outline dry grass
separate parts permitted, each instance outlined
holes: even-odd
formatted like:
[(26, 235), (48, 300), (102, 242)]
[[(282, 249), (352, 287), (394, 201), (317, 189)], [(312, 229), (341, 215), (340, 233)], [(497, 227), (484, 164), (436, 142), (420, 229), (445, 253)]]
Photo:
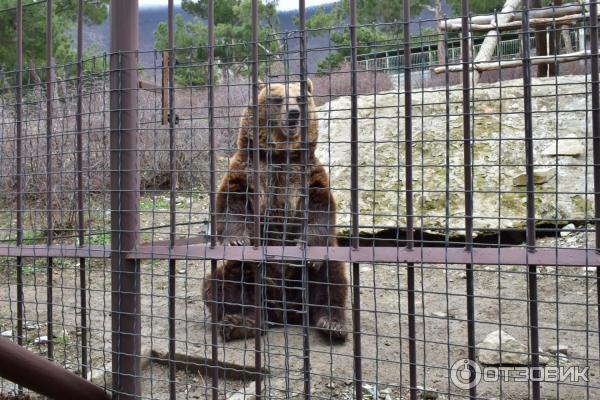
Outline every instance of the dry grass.
[[(73, 82), (67, 82), (61, 96), (54, 94), (51, 145), (52, 207), (57, 213), (55, 225), (57, 230), (74, 228), (77, 215), (77, 173), (76, 88)], [(176, 100), (176, 113), (180, 119), (174, 130), (179, 189), (183, 191), (207, 187), (209, 172), (208, 88), (204, 87), (177, 87), (175, 92)], [(82, 147), (84, 193), (87, 204), (102, 196), (107, 204), (107, 192), (110, 185), (110, 102), (108, 86), (108, 75), (97, 75), (84, 86)], [(31, 223), (39, 227), (44, 226), (43, 212), (46, 208), (47, 172), (46, 104), (45, 93), (40, 86), (30, 86), (24, 92), (22, 147), (22, 181), (24, 198), (28, 208), (40, 211), (39, 220)], [(138, 153), (142, 191), (162, 190), (170, 187), (170, 129), (161, 123), (161, 93), (139, 90), (138, 95), (138, 116), (139, 126)], [(214, 144), (217, 158), (223, 160), (235, 150), (240, 117), (251, 96), (251, 87), (247, 80), (221, 83), (214, 87)], [(17, 194), (16, 176), (17, 172), (16, 110), (14, 93), (6, 92), (0, 98), (0, 204), (11, 210)], [(345, 66), (327, 76), (313, 76), (315, 102), (320, 105), (351, 92), (349, 67)], [(363, 94), (392, 89), (392, 84), (386, 74), (358, 71), (358, 93)]]

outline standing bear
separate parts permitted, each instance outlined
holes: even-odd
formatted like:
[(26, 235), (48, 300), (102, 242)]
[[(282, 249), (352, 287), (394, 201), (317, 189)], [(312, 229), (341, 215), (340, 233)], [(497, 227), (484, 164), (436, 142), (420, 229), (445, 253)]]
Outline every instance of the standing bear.
[[(259, 183), (257, 188), (254, 183), (254, 107), (248, 105), (241, 119), (237, 150), (230, 161), (228, 171), (221, 181), (216, 200), (217, 235), (219, 243), (227, 245), (250, 245), (252, 240), (254, 215), (259, 214), (261, 225), (261, 244), (267, 246), (297, 246), (302, 238), (303, 220), (307, 219), (307, 245), (312, 246), (337, 246), (335, 235), (336, 205), (329, 188), (328, 176), (315, 154), (318, 137), (318, 125), (312, 93), (312, 82), (307, 80), (308, 98), (302, 98), (300, 83), (262, 85), (259, 92), (258, 112), (259, 136)], [(263, 325), (257, 328), (255, 318), (255, 289), (257, 262), (229, 260), (219, 267), (214, 276), (208, 275), (204, 285), (204, 300), (221, 324), (220, 332), (224, 340), (253, 337), (258, 328), (263, 332), (267, 325), (302, 324), (302, 276), (303, 268), (308, 268), (308, 301), (309, 323), (331, 340), (346, 340), (345, 314), (348, 286), (345, 263), (335, 261), (310, 261), (306, 267), (292, 261), (267, 262), (262, 267)], [(308, 210), (305, 204), (303, 175), (305, 171), (301, 156), (303, 149), (302, 126), (308, 122)], [(213, 296), (211, 283), (216, 280), (216, 307), (212, 309)], [(307, 104), (308, 115), (305, 122), (301, 114), (303, 102)], [(254, 193), (258, 193), (258, 205), (254, 200)]]

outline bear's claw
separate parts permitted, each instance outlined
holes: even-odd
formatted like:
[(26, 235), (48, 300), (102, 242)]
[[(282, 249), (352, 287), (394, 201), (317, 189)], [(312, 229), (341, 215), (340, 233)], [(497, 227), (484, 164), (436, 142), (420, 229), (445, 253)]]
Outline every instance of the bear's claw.
[(344, 327), (344, 323), (336, 319), (323, 316), (317, 321), (316, 328), (320, 330), (324, 335), (332, 340), (345, 341), (347, 337), (348, 333)]

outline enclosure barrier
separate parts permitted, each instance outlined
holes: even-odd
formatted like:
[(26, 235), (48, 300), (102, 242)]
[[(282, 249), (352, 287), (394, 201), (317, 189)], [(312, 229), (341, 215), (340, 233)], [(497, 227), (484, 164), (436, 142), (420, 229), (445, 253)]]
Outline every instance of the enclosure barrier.
[[(537, 241), (545, 228), (539, 224), (546, 221), (536, 215), (536, 201), (548, 192), (539, 193), (531, 71), (535, 58), (531, 54), (530, 4), (527, 0), (522, 1), (522, 9), (509, 14), (520, 13), (521, 55), (518, 66), (521, 68), (522, 97), (510, 98), (508, 102), (522, 102), (523, 111), (510, 111), (511, 105), (500, 105), (500, 120), (504, 114), (517, 113), (522, 118), (522, 137), (505, 139), (524, 143), (525, 194), (525, 229), (519, 230), (524, 243), (502, 244), (498, 227), (497, 241), (486, 243), (473, 224), (481, 217), (476, 211), (478, 190), (476, 148), (484, 140), (478, 137), (475, 119), (479, 114), (495, 114), (475, 104), (480, 85), (474, 77), (472, 30), (468, 0), (461, 0), (459, 40), (461, 44), (461, 63), (452, 64), (449, 59), (435, 71), (444, 75), (446, 132), (441, 132), (439, 141), (447, 146), (441, 164), (447, 187), (435, 189), (442, 193), (445, 202), (442, 239), (436, 242), (425, 238), (433, 228), (424, 222), (424, 185), (417, 181), (425, 179), (423, 171), (431, 166), (426, 164), (422, 145), (426, 103), (415, 104), (411, 40), (414, 27), (410, 2), (402, 3), (403, 19), (399, 24), (402, 48), (403, 89), (397, 91), (398, 137), (393, 145), (397, 146), (397, 160), (390, 161), (398, 174), (396, 221), (405, 227), (386, 227), (394, 236), (386, 242), (375, 233), (370, 237), (361, 230), (369, 224), (363, 221), (376, 212), (363, 211), (361, 193), (368, 177), (362, 175), (360, 146), (365, 142), (360, 129), (367, 129), (363, 120), (372, 118), (375, 132), (377, 127), (377, 115), (364, 117), (365, 106), (359, 91), (360, 75), (358, 56), (364, 44), (358, 40), (364, 24), (358, 22), (357, 0), (349, 0), (348, 41), (350, 90), (349, 94), (349, 161), (344, 166), (349, 170), (348, 233), (340, 246), (309, 246), (309, 193), (313, 189), (310, 185), (309, 45), (312, 31), (308, 27), (305, 0), (299, 0), (296, 82), (299, 82), (299, 140), (301, 144), (298, 164), (301, 182), (297, 197), (303, 202), (302, 214), (290, 223), (300, 225), (298, 244), (276, 246), (267, 241), (268, 215), (262, 215), (260, 210), (250, 214), (251, 242), (233, 246), (224, 245), (217, 233), (217, 178), (227, 169), (220, 158), (216, 129), (221, 129), (216, 115), (220, 107), (231, 109), (230, 104), (218, 106), (215, 96), (220, 74), (224, 75), (220, 51), (230, 46), (215, 39), (215, 0), (207, 0), (207, 46), (196, 46), (206, 52), (206, 63), (194, 66), (206, 74), (206, 82), (188, 85), (206, 88), (206, 129), (194, 131), (194, 114), (200, 107), (192, 105), (197, 92), (190, 91), (190, 127), (179, 128), (177, 97), (186, 94), (176, 85), (175, 74), (184, 67), (176, 63), (182, 49), (175, 46), (175, 9), (173, 0), (168, 0), (167, 35), (167, 57), (161, 53), (161, 74), (166, 70), (168, 87), (163, 89), (162, 102), (168, 89), (168, 103), (152, 107), (161, 113), (160, 125), (169, 138), (163, 148), (158, 145), (152, 150), (168, 154), (168, 168), (162, 189), (168, 196), (168, 206), (163, 209), (168, 216), (166, 243), (153, 235), (150, 240), (143, 240), (144, 231), (140, 220), (144, 214), (140, 195), (143, 167), (139, 166), (144, 155), (140, 142), (150, 134), (141, 122), (145, 106), (140, 103), (138, 0), (111, 0), (110, 31), (111, 33), (108, 75), (110, 79), (110, 130), (109, 146), (94, 151), (109, 151), (110, 165), (101, 172), (110, 174), (110, 210), (105, 203), (100, 215), (90, 217), (95, 206), (85, 203), (94, 166), (86, 162), (93, 150), (86, 149), (86, 140), (95, 133), (84, 125), (92, 113), (104, 110), (83, 110), (87, 92), (105, 92), (106, 88), (94, 89), (95, 82), (87, 82), (83, 55), (84, 0), (78, 1), (77, 19), (76, 110), (74, 132), (70, 132), (75, 140), (74, 170), (64, 171), (56, 160), (58, 154), (65, 157), (55, 141), (57, 124), (64, 124), (70, 115), (58, 115), (55, 94), (58, 79), (53, 55), (53, 1), (47, 0), (45, 117), (28, 117), (25, 110), (34, 100), (24, 99), (24, 91), (32, 89), (24, 82), (23, 7), (33, 7), (35, 4), (16, 1), (15, 119), (11, 122), (2, 110), (0, 128), (14, 125), (14, 155), (1, 155), (14, 163), (14, 208), (10, 210), (10, 239), (0, 243), (0, 256), (15, 259), (16, 280), (8, 282), (10, 319), (16, 322), (15, 334), (11, 333), (19, 346), (31, 345), (24, 340), (31, 325), (25, 316), (31, 302), (25, 299), (25, 286), (30, 272), (26, 260), (45, 260), (46, 281), (42, 284), (34, 280), (32, 286), (43, 286), (46, 293), (47, 362), (4, 339), (0, 340), (1, 357), (14, 361), (0, 368), (0, 376), (50, 397), (107, 398), (100, 385), (112, 390), (112, 399), (129, 399), (159, 396), (145, 389), (155, 381), (168, 382), (168, 398), (180, 397), (180, 373), (199, 371), (205, 377), (204, 395), (220, 399), (229, 388), (227, 380), (236, 373), (254, 379), (253, 394), (255, 398), (270, 398), (271, 368), (283, 370), (284, 385), (288, 392), (293, 392), (290, 381), (301, 380), (303, 398), (312, 398), (317, 382), (336, 379), (334, 355), (350, 365), (353, 371), (350, 379), (353, 399), (380, 397), (370, 384), (378, 384), (380, 340), (398, 339), (398, 354), (385, 362), (398, 368), (401, 378), (407, 365), (408, 378), (394, 384), (400, 396), (416, 399), (428, 390), (425, 376), (429, 369), (442, 369), (449, 374), (447, 394), (471, 399), (481, 398), (476, 384), (458, 390), (450, 384), (451, 350), (452, 345), (467, 348), (461, 355), (470, 363), (478, 363), (476, 324), (501, 326), (501, 323), (478, 320), (477, 301), (503, 300), (500, 294), (496, 298), (477, 289), (477, 274), (481, 266), (498, 266), (498, 288), (500, 284), (501, 266), (515, 266), (528, 280), (525, 292), (527, 343), (525, 354), (533, 373), (527, 382), (527, 397), (541, 400), (544, 389), (539, 370), (546, 363), (539, 339), (548, 330), (555, 329), (558, 343), (559, 305), (559, 267), (592, 268), (595, 275), (590, 281), (585, 277), (585, 302), (564, 302), (565, 308), (575, 306), (585, 307), (586, 354), (580, 357), (597, 368), (598, 354), (589, 355), (590, 337), (597, 336), (600, 322), (600, 92), (598, 82), (598, 36), (597, 2), (588, 3), (582, 19), (591, 41), (577, 57), (591, 68), (586, 76), (584, 97), (591, 86), (591, 107), (586, 103), (585, 113), (591, 115), (591, 126), (584, 125), (586, 153), (591, 141), (592, 163), (584, 156), (585, 169), (592, 169), (593, 201), (588, 205), (587, 180), (583, 195), (585, 210), (583, 225), (590, 221), (594, 225), (594, 245), (586, 243), (578, 248), (562, 248), (558, 244), (542, 247)], [(339, 261), (350, 264), (352, 354), (335, 353), (330, 345), (328, 354), (313, 341), (313, 322), (310, 321), (310, 261)], [(205, 280), (204, 276), (193, 281), (188, 262), (210, 260), (210, 274), (214, 279), (219, 269), (218, 261), (246, 261), (256, 280), (253, 283), (253, 339), (242, 344), (225, 344), (218, 339), (225, 322), (218, 319), (218, 279)], [(182, 154), (196, 149), (191, 145), (182, 147), (178, 140), (187, 128), (193, 135), (207, 134), (208, 148), (201, 148), (201, 156), (208, 159), (207, 202), (209, 224), (205, 233), (194, 238), (189, 229), (182, 245), (179, 216), (185, 213), (177, 206), (182, 190), (178, 186), (179, 178), (189, 172), (180, 166)], [(445, 295), (448, 312), (450, 296), (448, 279), (445, 288), (426, 291), (424, 269), (440, 270), (447, 276), (464, 265), (464, 293), (461, 305), (467, 308), (462, 320), (466, 324), (466, 337), (450, 338), (451, 324), (455, 322), (449, 313), (435, 317), (446, 322), (446, 339), (426, 337), (425, 295)], [(267, 314), (275, 308), (268, 305), (267, 291), (277, 284), (266, 273), (269, 263), (303, 267), (296, 288), (301, 291), (299, 332), (288, 333), (287, 322), (283, 324), (285, 346), (269, 343)], [(276, 57), (261, 47), (259, 1), (252, 0), (249, 18), (251, 21), (250, 57), (241, 63), (249, 66), (251, 122), (248, 122), (254, 145), (249, 150), (252, 175), (247, 178), (254, 188), (262, 187), (260, 114), (261, 69), (265, 57)], [(56, 304), (57, 292), (65, 289), (62, 272), (58, 260), (77, 259), (73, 296), (79, 296), (79, 303), (70, 307), (77, 310), (77, 360), (73, 362), (84, 379), (72, 379), (72, 374), (52, 363), (60, 352), (56, 350), (60, 333), (56, 330), (56, 319), (64, 318), (65, 304)], [(27, 181), (25, 171), (31, 156), (22, 146), (33, 136), (31, 118), (45, 121), (44, 203), (40, 212), (45, 216), (45, 245), (25, 238), (27, 217), (36, 223), (35, 207), (27, 208), (35, 192)], [(93, 375), (91, 314), (99, 310), (108, 314), (101, 304), (92, 305), (90, 296), (104, 297), (110, 291), (110, 328), (104, 326), (101, 340), (110, 341), (111, 366), (104, 366), (110, 377)], [(385, 318), (398, 317), (398, 336), (378, 330), (377, 320), (374, 335), (363, 327), (378, 312), (376, 302), (366, 307), (362, 290), (372, 290), (374, 299), (377, 291), (396, 291), (397, 307), (395, 312), (385, 311)], [(73, 190), (76, 239), (69, 242), (60, 237), (55, 214), (61, 211), (57, 198), (64, 174), (74, 174), (76, 189)], [(188, 326), (188, 281), (199, 286), (204, 280), (210, 285), (212, 298), (203, 299), (212, 312), (193, 327)], [(543, 267), (555, 267), (556, 328), (548, 328), (539, 311), (553, 300), (544, 299), (538, 293), (540, 282), (549, 274)], [(91, 243), (89, 232), (91, 220), (105, 218), (110, 211), (110, 245)], [(385, 289), (374, 283), (376, 269), (385, 267), (377, 264), (394, 264), (397, 286)], [(448, 363), (442, 366), (428, 365), (425, 347), (431, 344), (448, 346)], [(100, 289), (87, 278), (98, 272), (91, 262), (110, 259), (110, 284), (105, 275)], [(168, 372), (157, 379), (152, 372), (148, 376), (141, 363), (148, 360), (167, 364)], [(167, 329), (154, 328), (154, 307), (165, 306)], [(311, 361), (324, 353), (330, 359), (329, 373), (318, 372)], [(450, 168), (461, 168), (462, 185), (460, 190), (450, 189)], [(159, 261), (168, 261), (165, 288), (155, 283)], [(460, 241), (450, 235), (450, 219), (461, 219)], [(143, 339), (156, 346), (167, 344), (167, 351), (163, 355), (154, 348), (149, 353), (143, 351)], [(243, 366), (226, 362), (229, 351), (243, 353)], [(460, 139), (451, 139), (451, 117), (460, 120)], [(600, 389), (597, 381), (582, 385), (589, 399)], [(450, 198), (455, 195), (463, 206), (460, 213), (450, 214)], [(460, 87), (450, 89), (450, 73), (460, 72)], [(450, 161), (451, 147), (463, 152), (458, 166)], [(368, 372), (365, 364), (376, 363), (375, 380), (364, 377)], [(260, 204), (263, 194), (257, 190), (248, 194), (254, 204)], [(284, 367), (272, 367), (270, 357), (285, 357)], [(290, 351), (298, 349), (288, 343), (300, 336), (300, 353), (290, 356)], [(205, 327), (203, 342), (188, 331)], [(25, 377), (44, 371), (44, 379), (36, 383)], [(477, 370), (469, 363), (469, 384), (477, 379)], [(373, 283), (365, 282), (364, 267), (373, 273)], [(284, 70), (284, 83), (289, 87), (291, 70)], [(152, 226), (159, 206), (152, 200)], [(188, 226), (198, 221), (192, 221), (192, 201), (189, 202)], [(375, 340), (375, 354), (363, 350)], [(449, 110), (453, 102), (460, 103), (458, 114)], [(299, 368), (299, 377), (290, 377), (293, 365)], [(490, 33), (501, 34), (497, 24), (490, 27)], [(556, 225), (569, 217), (555, 215)], [(558, 66), (560, 53), (549, 56)], [(448, 30), (439, 35), (448, 44)], [(17, 293), (15, 305), (10, 297), (11, 290)], [(503, 60), (489, 61), (498, 65), (501, 72)], [(331, 103), (325, 108), (331, 121)], [(501, 186), (495, 191), (501, 204)], [(192, 349), (187, 348), (193, 342), (203, 344)], [(106, 75), (97, 74), (103, 86)], [(406, 275), (400, 273), (400, 264), (406, 267)], [(404, 344), (407, 346), (407, 362), (404, 359)], [(55, 276), (62, 274), (59, 288)], [(204, 294), (202, 289), (194, 292), (198, 297)], [(562, 235), (553, 230), (557, 241)], [(500, 172), (501, 156), (496, 159)], [(560, 193), (557, 182), (556, 204)], [(593, 208), (593, 219), (586, 215)], [(406, 282), (406, 289), (401, 288), (401, 280)], [(90, 379), (100, 387), (83, 380)], [(590, 302), (590, 292), (596, 303)], [(404, 323), (408, 332), (401, 331)]]
[(57, 399), (76, 398), (98, 400), (105, 400), (110, 398), (103, 389), (66, 370), (47, 360), (30, 352), (22, 347), (4, 338), (0, 340), (0, 355), (2, 362), (0, 369), (0, 376), (50, 398)]

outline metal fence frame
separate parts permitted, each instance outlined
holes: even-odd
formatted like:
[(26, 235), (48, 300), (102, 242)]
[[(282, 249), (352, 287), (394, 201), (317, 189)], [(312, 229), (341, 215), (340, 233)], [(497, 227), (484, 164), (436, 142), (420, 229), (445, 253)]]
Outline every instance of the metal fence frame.
[[(210, 201), (211, 229), (209, 243), (178, 247), (175, 242), (175, 201), (171, 201), (171, 229), (169, 245), (139, 245), (138, 191), (140, 178), (137, 169), (137, 98), (138, 0), (111, 0), (111, 136), (111, 212), (112, 248), (84, 244), (82, 164), (82, 36), (83, 0), (79, 0), (79, 20), (77, 32), (78, 87), (77, 96), (77, 132), (79, 206), (78, 245), (54, 245), (50, 234), (45, 245), (26, 245), (23, 240), (22, 123), (23, 58), (22, 0), (17, 0), (17, 176), (17, 241), (15, 245), (0, 245), (0, 256), (16, 257), (18, 290), (17, 335), (20, 345), (23, 332), (23, 257), (39, 257), (48, 259), (48, 337), (52, 338), (52, 260), (56, 257), (80, 258), (80, 271), (85, 271), (87, 258), (112, 258), (112, 324), (113, 390), (115, 399), (132, 399), (141, 395), (140, 372), (141, 349), (140, 290), (140, 259), (169, 259), (169, 373), (171, 397), (175, 399), (175, 261), (185, 259), (210, 259), (213, 274), (218, 260), (246, 260), (267, 261), (273, 257), (301, 260), (317, 260), (327, 258), (351, 263), (355, 398), (362, 399), (361, 354), (361, 321), (359, 263), (390, 262), (407, 263), (410, 383), (410, 398), (417, 399), (417, 360), (415, 332), (415, 263), (436, 263), (465, 264), (468, 325), (468, 358), (475, 361), (474, 264), (509, 264), (522, 266), (528, 270), (531, 353), (533, 367), (539, 366), (537, 308), (537, 266), (544, 265), (596, 266), (596, 285), (600, 284), (600, 153), (600, 100), (598, 60), (598, 25), (597, 2), (590, 3), (592, 100), (595, 226), (596, 230), (595, 249), (536, 249), (534, 162), (532, 136), (530, 39), (522, 41), (527, 185), (527, 248), (481, 248), (473, 247), (473, 212), (471, 111), (469, 68), (469, 6), (467, 0), (462, 0), (463, 122), (466, 244), (464, 248), (415, 247), (412, 175), (411, 67), (412, 58), (409, 40), (404, 40), (404, 76), (406, 151), (406, 193), (407, 237), (404, 247), (361, 247), (359, 242), (358, 175), (357, 56), (357, 29), (356, 0), (350, 0), (351, 94), (351, 218), (352, 241), (349, 247), (308, 247), (290, 248), (249, 246), (231, 247), (216, 245), (215, 198), (216, 189), (213, 110), (214, 56), (214, 0), (209, 1), (208, 69), (210, 150)], [(252, 2), (252, 104), (257, 108), (259, 87), (257, 41), (258, 17), (257, 0)], [(307, 92), (305, 1), (299, 0), (301, 72), (302, 92)], [(81, 273), (82, 374), (86, 376), (86, 275)], [(218, 382), (217, 323), (212, 323), (212, 397), (218, 399)], [(171, 200), (176, 196), (174, 118), (170, 118)], [(304, 344), (305, 397), (310, 399), (310, 348), (307, 334)], [(174, 57), (170, 57), (169, 79), (170, 115), (174, 116)], [(169, 49), (174, 50), (173, 0), (169, 0)], [(51, 153), (52, 103), (47, 99), (48, 159)], [(405, 37), (410, 37), (410, 2), (404, 2)], [(52, 28), (48, 23), (48, 72), (52, 75)], [(255, 335), (256, 369), (261, 369), (261, 335)], [(532, 399), (540, 399), (540, 382), (532, 381)], [(523, 25), (527, 32), (529, 2), (524, 0)], [(261, 375), (256, 373), (256, 396), (261, 397)], [(254, 220), (255, 238), (260, 236), (260, 220), (258, 214)], [(51, 201), (52, 173), (50, 169), (47, 174), (48, 196)], [(51, 17), (52, 0), (48, 0), (48, 21)], [(471, 399), (478, 396), (474, 386), (470, 391)], [(258, 124), (255, 120), (254, 136), (258, 139)], [(48, 93), (52, 92), (52, 79), (48, 79)], [(260, 319), (258, 290), (256, 314)], [(52, 359), (51, 340), (48, 349), (48, 358)], [(302, 137), (307, 140), (305, 123)], [(259, 180), (257, 172), (252, 179)]]

